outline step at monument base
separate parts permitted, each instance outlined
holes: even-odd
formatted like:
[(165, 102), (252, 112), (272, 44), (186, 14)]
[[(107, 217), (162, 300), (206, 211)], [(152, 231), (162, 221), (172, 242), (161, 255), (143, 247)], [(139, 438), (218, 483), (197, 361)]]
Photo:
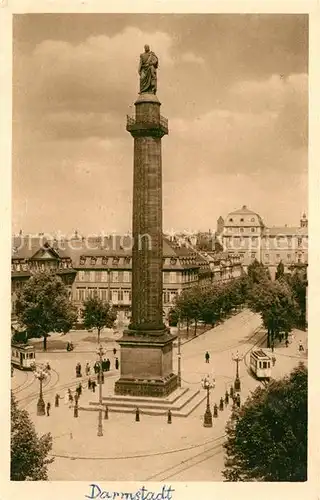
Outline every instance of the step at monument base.
[[(107, 405), (109, 412), (120, 413), (129, 413), (134, 414), (138, 406), (141, 415), (160, 416), (166, 416), (170, 408), (173, 417), (187, 417), (195, 411), (206, 399), (206, 392), (187, 388), (180, 388), (175, 391), (165, 398), (156, 397), (152, 398), (125, 396), (109, 396), (103, 398), (103, 411)], [(79, 411), (98, 411), (100, 406), (99, 402), (93, 401), (87, 406), (79, 406)]]

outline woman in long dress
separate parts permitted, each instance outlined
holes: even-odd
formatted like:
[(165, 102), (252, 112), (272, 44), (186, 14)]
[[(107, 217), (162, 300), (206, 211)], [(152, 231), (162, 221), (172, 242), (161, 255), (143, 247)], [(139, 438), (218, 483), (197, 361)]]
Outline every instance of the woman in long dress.
[(64, 404), (67, 405), (69, 401), (69, 394), (67, 390), (65, 393), (64, 400)]

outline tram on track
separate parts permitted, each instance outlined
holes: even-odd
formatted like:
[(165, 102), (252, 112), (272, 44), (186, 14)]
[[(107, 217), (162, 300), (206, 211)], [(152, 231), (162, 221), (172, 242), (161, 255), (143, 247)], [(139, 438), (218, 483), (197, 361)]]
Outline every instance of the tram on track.
[(269, 380), (271, 376), (271, 359), (269, 355), (265, 353), (262, 349), (258, 350), (251, 351), (250, 356), (250, 369), (258, 379), (265, 380)]
[(34, 369), (35, 363), (35, 350), (34, 346), (28, 344), (12, 343), (11, 346), (11, 365), (16, 368), (23, 370), (30, 370)]

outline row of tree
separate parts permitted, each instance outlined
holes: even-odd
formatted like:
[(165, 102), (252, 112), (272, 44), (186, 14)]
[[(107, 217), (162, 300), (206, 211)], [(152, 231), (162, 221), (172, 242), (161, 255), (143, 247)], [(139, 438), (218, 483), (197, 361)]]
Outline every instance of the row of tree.
[(242, 306), (245, 300), (247, 283), (245, 278), (242, 277), (229, 282), (219, 283), (215, 283), (205, 287), (195, 286), (182, 292), (177, 298), (174, 306), (169, 315), (169, 322), (170, 326), (176, 326), (179, 321), (187, 324), (187, 331), (189, 331), (189, 324), (194, 323), (194, 335), (196, 335), (197, 329), (199, 322), (213, 326), (218, 322), (227, 317), (232, 311), (237, 310)]
[(293, 327), (306, 328), (306, 317), (307, 275), (305, 267), (297, 268), (293, 269), (291, 273), (285, 273), (283, 264), (281, 261), (276, 270), (275, 280), (271, 280), (267, 267), (255, 260), (248, 268), (247, 281), (247, 304), (252, 311), (260, 313), (262, 322), (268, 333), (267, 341), (269, 348), (276, 339), (284, 337), (287, 338), (289, 333)]
[(284, 267), (281, 261), (278, 266), (275, 280), (271, 280), (269, 270), (261, 263), (255, 260), (248, 268), (247, 274), (228, 282), (213, 284), (204, 288), (197, 286), (183, 291), (178, 297), (169, 315), (169, 322), (171, 326), (176, 326), (179, 322), (186, 323), (188, 331), (190, 323), (194, 323), (194, 334), (196, 334), (197, 326), (200, 321), (213, 326), (234, 311), (245, 305), (255, 312), (260, 313), (263, 324), (268, 333), (268, 348), (278, 338), (282, 335), (287, 336), (294, 326), (306, 327), (306, 307), (307, 277), (305, 268), (296, 269), (291, 273), (284, 273)]

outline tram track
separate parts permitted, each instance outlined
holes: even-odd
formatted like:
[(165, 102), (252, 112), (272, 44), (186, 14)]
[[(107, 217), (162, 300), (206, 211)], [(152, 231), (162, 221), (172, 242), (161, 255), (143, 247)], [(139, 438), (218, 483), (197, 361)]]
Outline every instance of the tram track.
[(31, 383), (28, 384), (28, 380), (30, 383), (30, 372), (25, 371), (22, 373), (26, 376), (23, 382), (15, 387), (12, 391), (15, 395), (29, 388), (34, 382), (34, 376), (31, 380)]
[(168, 480), (166, 479), (171, 479), (185, 471), (190, 469), (201, 463), (205, 462), (217, 454), (221, 453), (222, 449), (223, 441), (226, 436), (224, 433), (223, 435), (217, 437), (213, 441), (222, 441), (215, 444), (208, 449), (198, 453), (188, 458), (183, 460), (175, 465), (166, 468), (146, 478), (145, 481), (154, 481), (160, 482)]

